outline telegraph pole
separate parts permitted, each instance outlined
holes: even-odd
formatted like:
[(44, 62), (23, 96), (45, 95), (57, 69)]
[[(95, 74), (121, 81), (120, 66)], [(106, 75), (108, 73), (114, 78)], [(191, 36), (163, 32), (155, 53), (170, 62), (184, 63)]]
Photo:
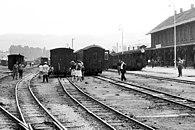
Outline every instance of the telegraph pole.
[(76, 39), (72, 38), (72, 50), (73, 48), (73, 41)]

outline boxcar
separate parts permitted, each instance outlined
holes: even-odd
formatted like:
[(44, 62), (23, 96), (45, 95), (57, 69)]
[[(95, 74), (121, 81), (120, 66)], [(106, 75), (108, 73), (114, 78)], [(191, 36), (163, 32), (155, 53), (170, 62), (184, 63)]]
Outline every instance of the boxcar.
[(117, 64), (119, 61), (120, 60), (124, 61), (127, 64), (126, 69), (129, 70), (140, 70), (146, 66), (146, 61), (145, 52), (143, 50), (139, 49), (140, 50), (134, 50), (126, 51), (122, 53), (123, 52), (117, 53), (113, 53), (109, 54), (111, 55), (110, 61), (112, 65), (112, 68), (116, 69), (117, 68)]
[(85, 74), (93, 74), (97, 75), (98, 73), (102, 73), (103, 70), (107, 68), (107, 63), (109, 62), (105, 62), (109, 60), (108, 54), (109, 52), (103, 48), (97, 45), (91, 45), (79, 50), (74, 53), (76, 61), (77, 60), (79, 60), (83, 62), (84, 64), (85, 70)]
[(70, 62), (74, 59), (73, 50), (69, 48), (54, 48), (56, 49), (51, 49), (50, 52), (50, 63), (51, 67), (55, 68), (54, 69), (53, 73), (56, 75), (61, 76), (59, 75), (63, 75), (65, 76), (70, 73), (69, 70), (70, 66)]
[(8, 60), (0, 60), (0, 65), (5, 66), (9, 65), (8, 64)]
[(42, 57), (40, 58), (41, 62), (40, 60), (41, 64), (45, 64), (43, 63), (46, 62), (49, 64), (48, 62), (49, 62), (47, 57)]
[(19, 54), (10, 54), (12, 55), (8, 55), (8, 69), (12, 70), (13, 66), (16, 62), (21, 63), (25, 64), (24, 63), (24, 56)]

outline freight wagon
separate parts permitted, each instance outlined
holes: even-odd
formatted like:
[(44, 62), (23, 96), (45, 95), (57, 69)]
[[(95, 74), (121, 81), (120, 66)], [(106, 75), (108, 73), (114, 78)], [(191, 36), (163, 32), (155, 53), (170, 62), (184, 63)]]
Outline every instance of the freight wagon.
[(70, 69), (70, 63), (73, 59), (74, 60), (73, 50), (69, 48), (54, 48), (56, 49), (51, 49), (50, 52), (50, 63), (51, 67), (53, 67), (54, 68), (53, 73), (54, 74), (60, 76), (60, 75), (67, 76), (65, 75), (70, 74), (69, 67)]
[(85, 70), (85, 74), (93, 74), (97, 75), (98, 73), (102, 73), (102, 71), (106, 69), (108, 65), (107, 66), (109, 58), (108, 54), (110, 54), (108, 53), (110, 52), (101, 47), (97, 45), (91, 45), (79, 50), (74, 53), (76, 61), (77, 60), (79, 60), (83, 62), (84, 64)]
[(19, 65), (20, 63), (24, 64), (24, 56), (19, 54), (10, 54), (12, 55), (8, 55), (8, 69), (12, 70), (13, 66), (17, 61)]

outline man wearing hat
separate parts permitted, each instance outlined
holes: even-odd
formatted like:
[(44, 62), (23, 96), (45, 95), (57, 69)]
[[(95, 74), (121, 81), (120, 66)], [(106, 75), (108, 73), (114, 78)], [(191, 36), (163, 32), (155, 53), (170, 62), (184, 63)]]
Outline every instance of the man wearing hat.
[(48, 67), (47, 62), (44, 62), (44, 65), (42, 67), (43, 78), (43, 82), (45, 82), (45, 78), (47, 83), (48, 83), (48, 77), (49, 65)]

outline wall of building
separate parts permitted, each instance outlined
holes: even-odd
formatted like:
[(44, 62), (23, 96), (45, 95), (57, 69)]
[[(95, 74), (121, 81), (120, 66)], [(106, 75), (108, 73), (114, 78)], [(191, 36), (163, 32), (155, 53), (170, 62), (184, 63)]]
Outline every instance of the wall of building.
[[(194, 43), (195, 41), (195, 21), (193, 22), (192, 22), (180, 25), (176, 27), (176, 37), (177, 45), (180, 45)], [(172, 28), (164, 30), (151, 34), (151, 48), (158, 48), (162, 47), (173, 46), (174, 44), (174, 29)]]

